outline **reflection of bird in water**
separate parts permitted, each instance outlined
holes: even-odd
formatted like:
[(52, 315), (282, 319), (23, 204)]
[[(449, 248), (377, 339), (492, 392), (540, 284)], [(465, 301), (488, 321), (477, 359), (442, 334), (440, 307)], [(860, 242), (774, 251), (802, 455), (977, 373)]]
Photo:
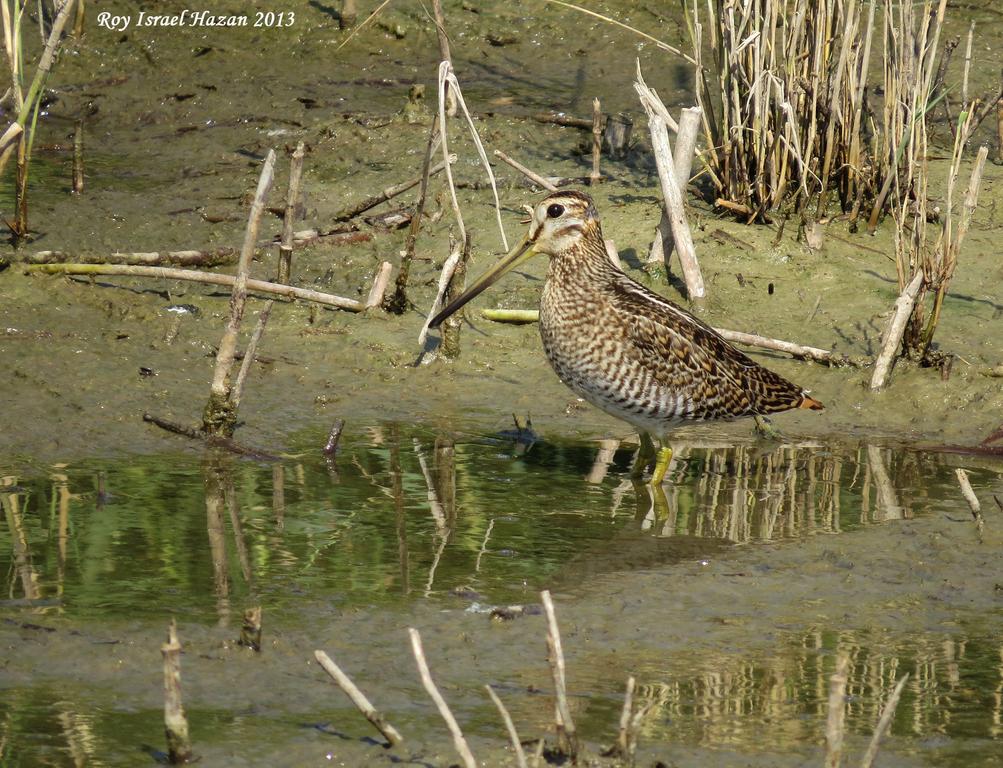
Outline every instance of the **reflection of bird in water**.
[(540, 330), (546, 355), (562, 382), (590, 403), (639, 429), (643, 443), (635, 470), (641, 470), (655, 457), (652, 436), (661, 442), (651, 483), (661, 484), (672, 453), (665, 440), (671, 428), (689, 421), (721, 420), (768, 414), (798, 408), (821, 410), (824, 406), (799, 387), (760, 365), (729, 344), (717, 332), (674, 303), (640, 285), (613, 265), (606, 253), (598, 215), (590, 197), (574, 190), (550, 194), (534, 208), (526, 238), (431, 320), (433, 328), (530, 256), (541, 253), (551, 257), (540, 306)]

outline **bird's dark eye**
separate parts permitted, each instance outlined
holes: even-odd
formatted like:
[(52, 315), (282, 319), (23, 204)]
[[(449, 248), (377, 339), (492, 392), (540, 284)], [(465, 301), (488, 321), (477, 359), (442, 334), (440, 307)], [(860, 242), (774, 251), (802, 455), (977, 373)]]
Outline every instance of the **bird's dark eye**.
[(547, 210), (548, 217), (553, 218), (558, 218), (563, 214), (565, 210), (563, 206), (555, 203), (550, 205)]

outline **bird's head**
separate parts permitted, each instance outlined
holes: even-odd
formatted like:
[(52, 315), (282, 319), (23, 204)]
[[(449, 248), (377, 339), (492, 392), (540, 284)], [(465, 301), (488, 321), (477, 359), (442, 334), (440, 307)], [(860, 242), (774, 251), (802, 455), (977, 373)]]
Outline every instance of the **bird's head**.
[[(551, 257), (574, 250), (593, 235), (599, 235), (599, 219), (592, 199), (586, 194), (572, 190), (552, 193), (539, 202), (532, 210), (528, 221), (529, 227), (526, 236), (503, 258), (471, 284), (466, 291), (447, 305), (431, 320), (430, 327), (435, 328), (444, 320), (493, 284), (505, 274), (537, 254), (543, 254)], [(598, 242), (601, 250), (603, 240), (598, 236)]]

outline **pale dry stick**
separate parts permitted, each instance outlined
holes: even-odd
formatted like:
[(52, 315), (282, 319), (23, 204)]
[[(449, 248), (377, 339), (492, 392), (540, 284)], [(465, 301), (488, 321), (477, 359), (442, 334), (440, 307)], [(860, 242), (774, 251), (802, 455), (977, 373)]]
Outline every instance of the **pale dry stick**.
[(539, 311), (528, 309), (497, 309), (485, 308), (481, 310), (481, 315), (485, 318), (492, 321), (517, 324), (522, 324), (535, 323), (539, 321)]
[(654, 111), (647, 107), (649, 118), (649, 127), (665, 206), (675, 247), (678, 253), (689, 298), (694, 301), (705, 297), (706, 293), (690, 230), (685, 214), (684, 202), (675, 173), (671, 150), (668, 141), (667, 127), (664, 120)]
[(322, 650), (315, 650), (314, 655), (317, 661), (370, 723), (378, 730), (392, 747), (404, 741), (402, 735), (389, 723), (381, 712), (375, 708), (369, 700), (340, 667)]
[[(399, 195), (420, 184), (425, 176), (420, 176), (390, 187), (382, 191), (344, 209), (335, 215), (334, 221), (341, 222), (349, 220), (370, 209)], [(430, 168), (427, 176), (432, 176), (446, 169), (449, 175), (448, 165), (456, 161), (456, 157), (444, 153), (444, 159)]]
[[(692, 167), (692, 162), (696, 148), (696, 139), (701, 126), (702, 110), (698, 107), (682, 109), (678, 127), (675, 149), (673, 153), (674, 168), (677, 181), (681, 186), (680, 191), (684, 201)], [(668, 271), (674, 242), (672, 238), (668, 215), (663, 207), (651, 247), (649, 251), (648, 264), (662, 262)]]
[(291, 275), (291, 264), (293, 249), (293, 228), (296, 204), (302, 174), (305, 151), (305, 142), (299, 141), (291, 157), (289, 179), (283, 219), (283, 227), (279, 252), (279, 259), (275, 283), (288, 283)]
[(870, 385), (871, 391), (877, 391), (884, 387), (894, 359), (902, 340), (907, 322), (911, 314), (917, 295), (924, 280), (923, 271), (918, 271), (897, 299), (893, 316), (888, 326), (875, 366)]
[[(145, 277), (194, 282), (214, 285), (233, 286), (236, 280), (235, 276), (230, 275), (161, 267), (155, 267), (115, 264), (43, 264), (26, 266), (24, 271), (51, 274), (84, 275), (101, 275), (135, 277)], [(365, 308), (363, 304), (355, 300), (307, 289), (252, 279), (247, 279), (246, 284), (247, 290), (299, 299), (354, 312), (362, 312)]]
[(600, 165), (602, 134), (601, 118), (602, 116), (599, 98), (594, 98), (593, 102), (592, 145), (592, 169), (589, 182), (591, 186), (597, 185), (601, 181)]
[(861, 761), (860, 768), (871, 768), (877, 755), (880, 743), (889, 728), (906, 682), (910, 678), (908, 673), (898, 680), (896, 686), (883, 708), (879, 721), (866, 751)]
[(505, 724), (516, 758), (518, 768), (528, 768), (526, 757), (519, 736), (512, 719), (507, 709), (489, 684), (484, 686), (493, 702), (498, 710)]
[(610, 465), (621, 442), (615, 439), (605, 439), (599, 441), (599, 447), (591, 469), (585, 479), (587, 483), (595, 485), (602, 483), (606, 476)]
[(626, 759), (629, 753), (630, 741), (630, 728), (633, 711), (633, 698), (636, 686), (636, 681), (633, 676), (629, 676), (627, 680), (624, 698), (624, 702), (620, 717), (617, 744), (617, 749), (622, 760)]
[(521, 173), (528, 179), (535, 184), (550, 192), (557, 192), (559, 188), (545, 178), (527, 168), (500, 150), (495, 149), (493, 153), (494, 155)]
[(364, 304), (364, 308), (368, 310), (377, 307), (381, 305), (392, 274), (392, 262), (383, 261), (377, 271), (371, 289)]
[(972, 57), (972, 48), (975, 25), (975, 21), (971, 20), (967, 38), (962, 83), (961, 109), (966, 110), (970, 108), (969, 99), (969, 79)]
[[(441, 0), (433, 0), (433, 11), (440, 54), (440, 61), (445, 61), (452, 65), (448, 36), (445, 29), (445, 19), (442, 7)], [(457, 112), (457, 102), (455, 93), (451, 93), (447, 85), (445, 97), (447, 105), (446, 114), (450, 117), (455, 117)]]
[(477, 763), (466, 741), (458, 724), (431, 677), (430, 671), (423, 652), (420, 634), (416, 628), (408, 628), (413, 651), (422, 681), (426, 690), (438, 709), (453, 737), (454, 745), (466, 768), (477, 768)]
[(978, 537), (981, 542), (984, 531), (984, 519), (981, 510), (981, 505), (969, 481), (968, 473), (963, 468), (956, 468), (956, 474), (962, 493), (970, 508), (974, 519), (976, 523)]
[(203, 415), (203, 428), (206, 433), (231, 436), (236, 419), (236, 411), (231, 400), (231, 376), (239, 331), (246, 303), (248, 276), (257, 238), (257, 234), (267, 198), (272, 186), (276, 156), (274, 150), (269, 149), (265, 159), (249, 214), (244, 240), (237, 266), (237, 271), (232, 290), (230, 304), (230, 316), (219, 345), (210, 393)]
[(426, 342), (431, 319), (437, 314), (442, 305), (444, 297), (450, 281), (462, 256), (462, 249), (454, 247), (445, 261), (439, 278), (437, 294), (419, 334), (418, 343), (423, 346)]
[(125, 264), (155, 266), (167, 264), (178, 267), (191, 266), (217, 266), (235, 263), (238, 253), (236, 249), (224, 247), (211, 250), (188, 250), (153, 252), (113, 252), (107, 255), (92, 255), (84, 254), (76, 255), (59, 251), (39, 251), (24, 257), (27, 264), (48, 264), (69, 262), (87, 264)]
[[(456, 298), (463, 292), (466, 282), (466, 271), (472, 245), (470, 231), (462, 245), (461, 255), (451, 274), (442, 298), (442, 303), (447, 304)], [(460, 337), (463, 320), (463, 313), (457, 312), (446, 319), (441, 325), (441, 350), (444, 357), (448, 359), (456, 359), (460, 354)]]
[[(997, 103), (997, 140), (998, 144), (997, 157), (997, 164), (1003, 165), (1003, 99)], [(4, 141), (0, 138), (0, 147)]]
[(578, 750), (578, 743), (575, 726), (571, 714), (567, 699), (565, 668), (565, 662), (559, 629), (557, 623), (553, 602), (549, 590), (543, 590), (541, 596), (548, 622), (547, 646), (549, 651), (548, 660), (551, 666), (557, 700), (557, 711), (559, 721), (569, 746), (571, 760), (575, 761)]
[(176, 621), (172, 619), (169, 629), (167, 642), (161, 648), (164, 665), (164, 717), (169, 763), (180, 764), (191, 762), (193, 754), (189, 731), (189, 725), (182, 701), (180, 664), (181, 646), (178, 638)]
[[(439, 114), (440, 122), (442, 126), (443, 150), (445, 154), (446, 139), (445, 116), (443, 112), (443, 90), (445, 83), (449, 84), (463, 113), (482, 164), (488, 177), (495, 203), (496, 218), (504, 250), (508, 252), (509, 248), (501, 216), (501, 208), (495, 178), (485, 150), (465, 101), (457, 79), (449, 62), (441, 62), (439, 72), (440, 109)], [(451, 171), (447, 168), (447, 178), (449, 179), (451, 194), (457, 216), (459, 210), (454, 188)], [(466, 240), (466, 233), (462, 225), (462, 220), (458, 219), (460, 228), (461, 240)]]
[(844, 652), (840, 652), (837, 657), (835, 670), (830, 679), (827, 722), (825, 735), (826, 743), (825, 768), (839, 768), (842, 758), (843, 743), (845, 734), (845, 720), (847, 675), (849, 664), (849, 656)]
[(234, 384), (231, 391), (230, 397), (234, 410), (238, 409), (246, 379), (256, 355), (257, 348), (269, 319), (274, 301), (269, 299), (259, 314), (258, 321), (245, 349), (243, 359)]
[(641, 725), (653, 705), (649, 703), (636, 711), (631, 718), (627, 733), (627, 753), (624, 758), (629, 766), (634, 766), (637, 743)]
[[(336, 51), (341, 49), (346, 45), (382, 11), (385, 6), (389, 4), (390, 0), (384, 0), (381, 4), (367, 16), (363, 22), (354, 28), (350, 34), (342, 41), (336, 49)], [(353, 8), (355, 4), (353, 0), (351, 4)]]

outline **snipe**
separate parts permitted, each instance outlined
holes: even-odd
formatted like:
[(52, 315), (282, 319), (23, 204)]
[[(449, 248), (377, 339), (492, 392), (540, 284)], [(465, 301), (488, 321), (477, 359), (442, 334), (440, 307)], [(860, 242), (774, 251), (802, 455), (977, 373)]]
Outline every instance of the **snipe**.
[(661, 484), (672, 453), (665, 440), (672, 428), (688, 421), (723, 420), (762, 415), (798, 408), (821, 410), (823, 405), (798, 386), (752, 360), (683, 308), (637, 283), (615, 266), (607, 256), (597, 211), (590, 197), (574, 190), (550, 194), (534, 208), (526, 238), (431, 321), (434, 328), (508, 272), (537, 253), (551, 257), (540, 305), (540, 331), (546, 356), (561, 380), (576, 393), (602, 410), (633, 425), (642, 435), (642, 449), (636, 469), (642, 469), (654, 455), (652, 436), (661, 443), (651, 483)]

